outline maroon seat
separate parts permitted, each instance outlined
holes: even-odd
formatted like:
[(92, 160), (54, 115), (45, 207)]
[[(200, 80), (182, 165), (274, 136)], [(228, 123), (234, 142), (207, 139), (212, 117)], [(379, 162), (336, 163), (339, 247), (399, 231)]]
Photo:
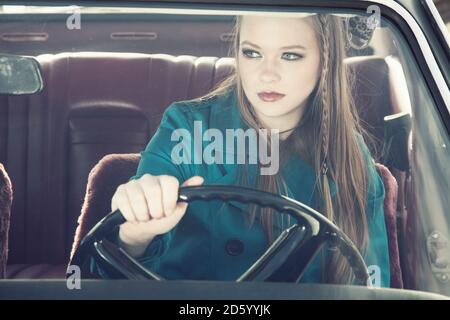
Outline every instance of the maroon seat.
[[(86, 195), (75, 236), (71, 254), (72, 258), (82, 239), (93, 226), (105, 216), (111, 209), (111, 199), (115, 191), (119, 185), (128, 181), (130, 177), (135, 174), (140, 160), (140, 154), (113, 154), (104, 157), (93, 169), (89, 176)], [(386, 195), (384, 201), (384, 209), (386, 225), (388, 236), (390, 264), (391, 287), (396, 288), (403, 288), (402, 272), (400, 266), (400, 258), (398, 249), (396, 207), (398, 187), (395, 179), (387, 167), (380, 164), (376, 164), (377, 170), (383, 180), (386, 191)]]
[(399, 250), (398, 229), (397, 218), (398, 185), (395, 178), (391, 173), (388, 168), (381, 164), (377, 163), (376, 166), (378, 173), (383, 181), (386, 193), (383, 205), (384, 209), (386, 228), (388, 237), (388, 241), (390, 264), (390, 282), (391, 288), (403, 288), (403, 276), (401, 266), (401, 262)]
[(113, 154), (105, 156), (92, 170), (89, 175), (85, 199), (78, 222), (78, 227), (77, 227), (73, 243), (70, 258), (72, 258), (82, 239), (92, 227), (104, 217), (106, 213), (110, 212), (111, 208), (111, 200), (118, 186), (128, 181), (131, 176), (135, 175), (139, 162), (141, 157), (139, 153), (134, 154)]
[[(8, 117), (0, 117), (0, 135), (8, 137), (7, 143), (0, 139), (0, 156), (8, 170), (15, 190), (11, 216), (9, 264), (32, 265), (64, 265), (68, 260), (78, 219), (86, 192), (89, 172), (107, 154), (137, 153), (143, 150), (158, 126), (165, 108), (173, 101), (195, 98), (207, 92), (233, 69), (234, 59), (226, 58), (136, 54), (102, 53), (62, 53), (39, 56), (45, 87), (40, 94), (18, 97), (0, 97), (0, 114)], [(361, 116), (371, 132), (381, 141), (383, 137), (383, 117), (398, 111), (393, 99), (389, 79), (391, 75), (389, 60), (377, 57), (349, 58), (346, 62), (356, 75), (356, 87), (355, 94)]]
[(0, 162), (0, 279), (4, 278), (6, 273), (6, 269), (8, 257), (8, 238), (10, 223), (10, 215), (12, 199), (13, 196), (11, 182), (7, 173), (3, 165)]

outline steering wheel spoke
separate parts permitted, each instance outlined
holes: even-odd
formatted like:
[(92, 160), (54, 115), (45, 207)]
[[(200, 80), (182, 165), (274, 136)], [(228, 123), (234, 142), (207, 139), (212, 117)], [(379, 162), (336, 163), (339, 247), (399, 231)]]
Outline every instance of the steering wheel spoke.
[(95, 242), (94, 245), (95, 249), (104, 261), (105, 262), (112, 264), (113, 268), (119, 272), (124, 276), (129, 279), (138, 280), (155, 280), (159, 281), (165, 279), (143, 267), (142, 265), (129, 255), (122, 249), (107, 240), (102, 240), (99, 242)]
[(283, 232), (261, 258), (246, 271), (237, 281), (261, 281), (284, 282), (298, 282), (306, 270), (308, 266), (322, 246), (325, 240), (320, 236), (312, 236), (305, 226), (294, 225)]

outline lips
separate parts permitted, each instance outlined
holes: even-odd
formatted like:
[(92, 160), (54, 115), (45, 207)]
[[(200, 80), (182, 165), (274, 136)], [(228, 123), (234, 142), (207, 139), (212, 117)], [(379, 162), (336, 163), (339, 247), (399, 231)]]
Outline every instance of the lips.
[(266, 102), (272, 102), (277, 101), (284, 97), (286, 95), (276, 92), (259, 92), (258, 95), (260, 99)]

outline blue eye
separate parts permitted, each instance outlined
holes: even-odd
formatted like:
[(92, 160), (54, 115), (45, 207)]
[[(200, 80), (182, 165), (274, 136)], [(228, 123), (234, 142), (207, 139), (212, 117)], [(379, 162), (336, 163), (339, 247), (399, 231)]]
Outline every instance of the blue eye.
[(248, 58), (260, 58), (261, 56), (258, 52), (253, 50), (247, 49), (243, 49), (242, 51), (243, 55), (247, 57)]
[(282, 58), (286, 60), (291, 61), (298, 60), (304, 57), (304, 56), (299, 54), (287, 52), (288, 53), (283, 53)]

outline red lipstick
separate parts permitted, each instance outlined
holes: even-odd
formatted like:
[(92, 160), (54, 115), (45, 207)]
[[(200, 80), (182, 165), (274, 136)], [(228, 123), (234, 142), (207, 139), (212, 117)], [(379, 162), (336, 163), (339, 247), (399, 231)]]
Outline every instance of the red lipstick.
[(264, 92), (259, 92), (258, 95), (260, 99), (266, 102), (272, 102), (277, 101), (284, 97), (286, 95), (277, 92), (271, 91), (262, 91)]

